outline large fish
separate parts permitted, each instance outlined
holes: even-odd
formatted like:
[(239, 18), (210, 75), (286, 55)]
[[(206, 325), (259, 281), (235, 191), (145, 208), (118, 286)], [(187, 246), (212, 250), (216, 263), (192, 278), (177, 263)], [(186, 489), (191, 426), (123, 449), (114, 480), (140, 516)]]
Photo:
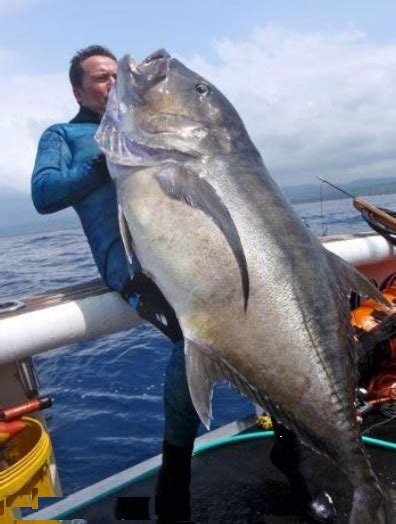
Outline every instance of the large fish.
[(185, 338), (186, 371), (192, 400), (203, 423), (208, 427), (211, 417), (212, 386), (224, 378), (257, 403), (268, 407), (277, 418), (297, 433), (301, 440), (334, 459), (346, 473), (355, 489), (350, 523), (392, 523), (387, 501), (367, 460), (354, 411), (354, 369), (355, 341), (351, 329), (348, 297), (352, 289), (381, 301), (381, 296), (357, 271), (327, 251), (302, 223), (267, 171), (238, 114), (226, 98), (209, 82), (161, 50), (151, 55), (138, 66), (128, 55), (120, 61), (117, 81), (110, 94), (107, 110), (97, 135), (98, 142), (107, 157), (110, 172), (116, 183), (120, 214), (120, 227), (129, 259), (136, 254), (145, 273), (154, 280), (176, 312)]

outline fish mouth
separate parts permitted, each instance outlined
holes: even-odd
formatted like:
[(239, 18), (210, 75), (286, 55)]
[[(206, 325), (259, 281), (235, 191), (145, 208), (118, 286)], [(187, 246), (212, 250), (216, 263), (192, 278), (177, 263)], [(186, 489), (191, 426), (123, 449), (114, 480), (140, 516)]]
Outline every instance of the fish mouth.
[(138, 70), (143, 72), (146, 71), (151, 71), (151, 73), (154, 68), (156, 72), (160, 74), (166, 72), (168, 64), (171, 59), (171, 55), (164, 49), (159, 49), (147, 56), (137, 68)]
[[(172, 59), (165, 49), (160, 49), (149, 55), (139, 64), (129, 55), (125, 55), (119, 62), (118, 85), (126, 85), (136, 98), (134, 106), (141, 99), (142, 93), (166, 79), (170, 63)], [(125, 93), (119, 93), (125, 96)]]
[[(112, 117), (115, 124), (117, 121), (120, 126), (128, 121), (127, 129), (133, 127), (133, 135), (139, 136), (139, 131), (132, 122), (134, 119), (134, 113), (138, 110), (139, 106), (144, 105), (145, 94), (153, 87), (166, 80), (170, 65), (171, 57), (163, 48), (152, 53), (139, 64), (128, 54), (123, 57), (119, 63), (117, 79), (112, 88), (109, 98), (107, 109), (108, 115)], [(146, 142), (144, 136), (140, 136), (141, 141)]]
[(144, 100), (144, 96), (147, 90), (165, 80), (170, 67), (171, 57), (163, 48), (152, 53), (139, 64), (129, 55), (125, 55), (119, 62), (117, 79), (109, 93), (106, 111), (96, 135), (96, 139), (102, 149), (106, 153), (108, 160), (121, 165), (136, 166), (146, 166), (166, 162), (170, 160), (184, 160), (191, 156), (180, 152), (165, 149), (159, 146), (151, 146), (152, 133), (145, 131), (136, 124), (135, 111)]

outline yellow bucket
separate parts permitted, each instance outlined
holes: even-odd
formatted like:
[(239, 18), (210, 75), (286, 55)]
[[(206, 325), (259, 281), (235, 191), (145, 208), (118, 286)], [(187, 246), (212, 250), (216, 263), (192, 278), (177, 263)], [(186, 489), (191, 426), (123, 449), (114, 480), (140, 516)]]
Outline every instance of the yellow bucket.
[(27, 507), (38, 510), (38, 498), (55, 496), (54, 487), (50, 471), (50, 459), (52, 452), (51, 442), (49, 436), (39, 421), (29, 417), (21, 419), (28, 425), (23, 430), (12, 438), (7, 448), (0, 457), (6, 469), (0, 470), (0, 524), (12, 524), (16, 521), (14, 512), (12, 508)]

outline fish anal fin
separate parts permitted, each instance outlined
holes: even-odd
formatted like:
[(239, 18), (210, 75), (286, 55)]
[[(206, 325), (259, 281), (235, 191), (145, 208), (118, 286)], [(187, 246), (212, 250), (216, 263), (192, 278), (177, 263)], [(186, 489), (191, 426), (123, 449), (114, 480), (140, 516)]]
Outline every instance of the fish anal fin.
[(213, 351), (210, 347), (202, 346), (186, 338), (185, 341), (185, 347), (186, 371), (190, 394), (194, 406), (203, 424), (208, 430), (212, 417), (212, 398), (213, 386), (217, 383), (223, 381), (227, 381), (243, 395), (248, 397), (254, 402), (265, 408), (269, 400), (264, 392), (258, 392), (256, 388), (249, 383), (244, 376), (231, 366), (226, 360), (219, 358), (218, 352)]
[(186, 364), (186, 371), (190, 394), (194, 406), (204, 426), (209, 430), (212, 417), (212, 404), (213, 388), (214, 384), (222, 380), (223, 378), (216, 364), (199, 345), (189, 339), (185, 339), (185, 344), (184, 348)]

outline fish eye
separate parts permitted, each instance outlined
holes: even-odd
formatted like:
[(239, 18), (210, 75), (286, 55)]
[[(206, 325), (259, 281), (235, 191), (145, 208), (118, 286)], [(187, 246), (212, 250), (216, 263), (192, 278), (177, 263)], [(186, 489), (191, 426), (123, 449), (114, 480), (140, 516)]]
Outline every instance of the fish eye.
[(210, 87), (205, 83), (197, 83), (195, 87), (196, 91), (200, 94), (206, 94), (210, 92)]

